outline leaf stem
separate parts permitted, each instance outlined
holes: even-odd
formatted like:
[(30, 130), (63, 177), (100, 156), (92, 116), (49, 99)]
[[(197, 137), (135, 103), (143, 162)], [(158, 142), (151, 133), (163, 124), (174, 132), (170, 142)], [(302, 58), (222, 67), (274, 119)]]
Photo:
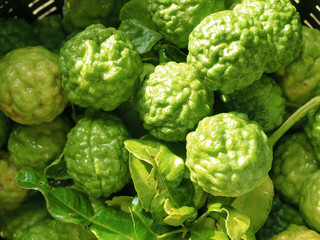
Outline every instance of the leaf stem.
[(269, 142), (271, 146), (274, 146), (277, 141), (292, 127), (295, 123), (301, 119), (307, 114), (309, 110), (319, 105), (320, 105), (320, 96), (316, 96), (310, 100), (302, 106), (295, 112), (278, 128), (269, 138)]
[(171, 235), (178, 234), (176, 233), (181, 233), (185, 231), (185, 229), (181, 228), (179, 229), (165, 233), (161, 235), (157, 236), (157, 239), (163, 239)]

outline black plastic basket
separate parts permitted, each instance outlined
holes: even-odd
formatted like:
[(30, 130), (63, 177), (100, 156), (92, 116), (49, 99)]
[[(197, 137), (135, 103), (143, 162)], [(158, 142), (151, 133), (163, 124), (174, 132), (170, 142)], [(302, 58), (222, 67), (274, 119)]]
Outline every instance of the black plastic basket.
[(24, 18), (26, 21), (31, 22), (37, 19), (41, 19), (49, 15), (57, 14), (61, 14), (64, 0), (0, 0), (0, 16), (5, 18), (14, 17)]
[(311, 28), (315, 28), (320, 29), (320, 0), (298, 0), (294, 1), (292, 0), (293, 5), (295, 5), (301, 17), (301, 22)]
[[(39, 19), (43, 18), (46, 16), (54, 14), (61, 14), (64, 0), (0, 0), (0, 17), (14, 17), (14, 16), (23, 18), (29, 22)], [(295, 5), (300, 14), (302, 23), (306, 25), (311, 28), (316, 28), (320, 29), (320, 0), (292, 0), (293, 5)]]

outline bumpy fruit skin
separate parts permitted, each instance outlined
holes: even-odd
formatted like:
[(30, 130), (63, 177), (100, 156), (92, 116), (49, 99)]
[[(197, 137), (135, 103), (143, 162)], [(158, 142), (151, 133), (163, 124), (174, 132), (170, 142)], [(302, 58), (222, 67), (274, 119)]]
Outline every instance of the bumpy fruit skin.
[(250, 119), (255, 121), (259, 123), (265, 132), (269, 132), (273, 130), (282, 124), (285, 112), (286, 102), (285, 98), (283, 97), (281, 88), (277, 84), (274, 79), (264, 74), (261, 79), (253, 83), (249, 86), (240, 90), (238, 90), (231, 94), (227, 95), (228, 94), (222, 95), (222, 99), (229, 111), (234, 111), (246, 113)]
[(28, 191), (25, 189), (18, 186), (15, 177), (17, 172), (17, 168), (11, 161), (8, 153), (0, 152), (0, 168), (1, 172), (0, 177), (0, 216), (11, 210), (18, 208), (27, 195)]
[(301, 188), (303, 181), (311, 176), (315, 172), (320, 168), (320, 164), (314, 152), (313, 147), (304, 131), (299, 132), (290, 134), (281, 139), (277, 145), (274, 151), (274, 156), (272, 170), (272, 179), (274, 183), (276, 191), (284, 196), (286, 200), (294, 204), (294, 205), (298, 205), (300, 200)]
[(310, 229), (305, 226), (301, 226), (293, 224), (291, 224), (286, 230), (278, 234), (271, 238), (271, 240), (300, 240), (304, 239), (311, 240), (320, 240), (320, 236), (317, 232)]
[(8, 150), (12, 160), (18, 168), (29, 167), (42, 173), (45, 168), (58, 158), (63, 151), (67, 138), (67, 134), (71, 128), (71, 123), (65, 119), (59, 116), (56, 119), (49, 123), (44, 123), (36, 125), (18, 125), (14, 126), (10, 134), (8, 142)]
[(14, 240), (19, 232), (23, 231), (26, 228), (30, 227), (35, 224), (45, 219), (52, 218), (48, 211), (44, 202), (42, 196), (36, 195), (29, 198), (19, 206), (19, 208), (10, 211), (1, 217), (0, 222), (0, 236), (7, 240)]
[(51, 240), (95, 240), (97, 239), (92, 232), (86, 229), (79, 225), (75, 224), (59, 222), (59, 221), (52, 219), (46, 219), (46, 220), (39, 222), (34, 225), (27, 228), (18, 234), (15, 240), (44, 240), (42, 239)]
[(9, 117), (16, 122), (29, 125), (34, 124), (38, 124), (51, 121), (59, 115), (64, 109), (67, 103), (67, 96), (61, 85), (61, 78), (58, 67), (58, 56), (41, 46), (27, 47), (13, 50), (5, 55), (0, 61), (0, 109)]
[(137, 107), (141, 117), (144, 122), (143, 127), (148, 130), (150, 134), (157, 138), (168, 141), (185, 141), (187, 133), (195, 129), (198, 122), (203, 118), (211, 114), (214, 102), (213, 92), (207, 90), (203, 83), (195, 76), (192, 64), (169, 62), (162, 65), (158, 65), (153, 72), (144, 80), (137, 93)]
[(300, 16), (295, 7), (291, 4), (290, 0), (244, 0), (240, 5), (235, 6), (233, 10), (236, 15), (249, 15), (253, 17), (256, 24), (261, 23), (265, 32), (267, 33), (269, 46), (268, 59), (264, 71), (267, 73), (271, 73), (276, 71), (281, 67), (287, 65), (295, 59), (300, 51), (302, 39), (301, 28), (302, 27), (301, 23)]
[(62, 77), (62, 86), (67, 92), (69, 101), (84, 108), (90, 107), (107, 111), (113, 110), (123, 102), (129, 99), (136, 91), (139, 81), (139, 76), (142, 72), (143, 67), (141, 59), (138, 53), (133, 46), (124, 32), (111, 28), (106, 28), (101, 24), (93, 24), (66, 42), (60, 51), (59, 67)]
[(9, 19), (0, 18), (0, 57), (8, 52), (17, 48), (20, 48), (28, 46), (34, 46), (38, 44), (38, 40), (37, 42), (33, 29), (31, 27), (24, 19), (20, 18), (7, 18)]
[(64, 156), (67, 166), (67, 171), (69, 175), (73, 180), (76, 186), (90, 196), (97, 198), (102, 196), (107, 197), (123, 188), (128, 182), (130, 178), (128, 163), (128, 153), (124, 146), (124, 141), (130, 137), (128, 133), (119, 117), (110, 113), (86, 111), (85, 116), (78, 121), (74, 128), (69, 132), (64, 150)]
[(302, 43), (301, 50), (298, 56), (288, 65), (281, 68), (273, 74), (275, 78), (283, 90), (284, 94), (288, 101), (296, 104), (301, 105), (311, 99), (311, 98), (320, 94), (320, 74), (319, 70), (320, 66), (320, 53), (319, 49), (320, 37), (320, 31), (317, 29), (311, 29), (306, 26), (302, 26)]
[(7, 142), (9, 135), (9, 134), (11, 130), (11, 123), (10, 119), (5, 116), (3, 112), (0, 111), (0, 147), (4, 146)]
[(265, 134), (257, 123), (249, 120), (246, 114), (232, 112), (228, 113), (223, 113), (204, 118), (199, 122), (198, 126), (194, 132), (190, 132), (187, 136), (187, 155), (186, 164), (190, 171), (190, 177), (192, 181), (197, 183), (207, 192), (216, 196), (225, 196), (236, 197), (244, 194), (254, 189), (265, 180), (271, 167), (272, 159), (272, 149)]
[(255, 81), (260, 79), (264, 70), (266, 60), (267, 48), (267, 36), (261, 24), (255, 23), (253, 18), (249, 15), (237, 16), (230, 10), (224, 10), (210, 15), (205, 18), (194, 28), (189, 37), (189, 40), (187, 61), (195, 66), (196, 72), (199, 77), (203, 78), (203, 82), (207, 85), (208, 89), (213, 91), (218, 90), (224, 93), (228, 94), (245, 87), (248, 86)]
[(212, 13), (220, 11), (225, 9), (225, 4), (224, 0), (213, 0), (209, 1), (205, 0), (196, 0), (198, 1), (190, 0), (185, 1), (175, 0), (146, 0), (146, 8), (149, 14), (152, 21), (157, 27), (159, 31), (164, 37), (167, 40), (172, 43), (181, 48), (187, 47), (188, 43), (188, 39), (189, 35), (193, 29), (195, 27), (200, 23), (202, 19)]
[(310, 141), (314, 148), (314, 151), (317, 157), (317, 159), (320, 159), (320, 108), (318, 107), (314, 108), (313, 108), (308, 111), (307, 116), (306, 122), (304, 126), (304, 129)]
[(301, 195), (299, 203), (299, 209), (302, 216), (308, 225), (309, 226), (317, 231), (320, 231), (320, 207), (319, 209), (320, 203), (320, 170), (319, 170), (314, 173), (307, 179), (306, 179), (302, 185), (301, 190)]
[(63, 7), (63, 25), (66, 31), (70, 32), (82, 30), (89, 25), (94, 24), (100, 23), (108, 26), (109, 18), (115, 5), (116, 0), (107, 0), (109, 1), (103, 0), (65, 0)]
[(296, 209), (290, 205), (281, 201), (279, 197), (275, 196), (273, 200), (272, 205), (271, 211), (264, 225), (259, 230), (256, 234), (256, 238), (259, 240), (270, 240), (271, 237), (285, 230), (290, 224), (305, 225), (303, 219), (297, 209)]
[(33, 24), (34, 31), (39, 42), (39, 44), (45, 47), (51, 51), (58, 53), (62, 44), (66, 37), (66, 33), (64, 31), (62, 23), (62, 17), (59, 15), (49, 15), (42, 19), (38, 20), (36, 20)]

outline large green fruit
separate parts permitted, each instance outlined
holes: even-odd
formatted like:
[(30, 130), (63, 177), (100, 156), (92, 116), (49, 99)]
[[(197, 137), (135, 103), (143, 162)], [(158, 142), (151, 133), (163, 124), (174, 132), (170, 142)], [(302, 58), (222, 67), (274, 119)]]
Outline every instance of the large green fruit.
[(142, 120), (144, 121), (143, 125), (154, 137), (168, 141), (184, 141), (188, 132), (194, 130), (199, 121), (206, 116), (211, 115), (214, 102), (212, 91), (208, 91), (204, 85), (195, 75), (193, 66), (186, 63), (180, 63), (170, 62), (163, 65), (158, 65), (152, 73), (144, 80), (137, 93), (137, 107)]
[(107, 111), (113, 110), (128, 99), (135, 94), (139, 81), (139, 76), (143, 68), (142, 62), (138, 52), (134, 50), (133, 46), (124, 32), (111, 28), (106, 28), (101, 24), (93, 24), (67, 41), (60, 51), (59, 68), (62, 75), (62, 86), (67, 92), (69, 101), (84, 108), (90, 107)]
[(28, 191), (25, 189), (18, 186), (15, 178), (17, 171), (16, 166), (12, 162), (8, 153), (0, 152), (0, 172), (1, 170), (0, 179), (0, 216), (9, 211), (18, 208), (27, 195)]
[(229, 113), (223, 113), (204, 118), (199, 123), (195, 131), (191, 132), (187, 135), (187, 155), (186, 164), (190, 171), (190, 177), (192, 181), (197, 183), (207, 192), (216, 196), (226, 196), (235, 197), (240, 196), (254, 189), (266, 179), (272, 163), (272, 149), (269, 144), (267, 136), (256, 122), (249, 120), (246, 114), (231, 112)]
[(63, 111), (67, 103), (67, 97), (65, 92), (61, 86), (61, 78), (58, 67), (58, 56), (41, 46), (29, 47), (16, 49), (6, 54), (0, 61), (0, 110), (14, 121), (23, 124), (38, 124), (46, 122), (50, 122)]
[(67, 138), (67, 134), (71, 128), (71, 123), (65, 118), (59, 116), (56, 119), (49, 123), (44, 123), (36, 125), (16, 125), (11, 131), (8, 142), (8, 148), (12, 160), (18, 168), (29, 167), (42, 173), (44, 169), (60, 156), (63, 150)]
[(64, 156), (67, 166), (67, 171), (69, 175), (73, 180), (76, 186), (91, 197), (107, 197), (123, 188), (129, 182), (130, 176), (128, 162), (129, 155), (124, 146), (124, 141), (129, 138), (129, 134), (118, 116), (103, 111), (99, 112), (86, 111), (85, 116), (78, 121), (74, 128), (72, 128), (67, 137), (67, 141), (64, 150)]

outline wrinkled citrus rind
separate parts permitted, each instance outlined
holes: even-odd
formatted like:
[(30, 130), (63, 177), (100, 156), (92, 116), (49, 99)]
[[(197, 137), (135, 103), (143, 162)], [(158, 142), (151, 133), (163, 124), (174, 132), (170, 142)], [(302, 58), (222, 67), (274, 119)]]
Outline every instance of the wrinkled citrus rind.
[(69, 101), (84, 108), (90, 107), (96, 109), (102, 109), (106, 111), (111, 111), (130, 98), (136, 91), (139, 81), (139, 76), (142, 72), (143, 67), (141, 58), (128, 39), (124, 32), (111, 28), (106, 28), (101, 24), (93, 24), (67, 41), (60, 51), (59, 67), (62, 77), (62, 86), (68, 94)]
[(301, 31), (301, 23), (300, 16), (296, 9), (289, 0), (261, 0), (257, 1), (251, 0), (245, 0), (241, 3), (234, 7), (233, 11), (238, 15), (248, 14), (254, 18), (255, 24), (259, 23), (263, 25), (263, 29), (267, 33), (269, 45), (268, 59), (265, 66), (264, 72), (269, 73), (277, 71), (280, 67), (288, 65), (291, 62), (297, 57), (301, 47), (302, 36)]
[(34, 22), (33, 22), (32, 26), (34, 29), (34, 31), (40, 44), (41, 45), (45, 47), (51, 51), (58, 53), (62, 44), (66, 37), (66, 34), (63, 28), (62, 23), (62, 17), (59, 15), (50, 15), (43, 18), (41, 19)]
[(302, 39), (301, 50), (298, 55), (290, 64), (279, 69), (278, 71), (274, 73), (274, 77), (281, 87), (285, 96), (289, 102), (301, 105), (305, 103), (312, 98), (320, 94), (319, 88), (320, 82), (320, 74), (319, 70), (320, 66), (320, 54), (318, 50), (319, 49), (320, 35), (320, 31), (317, 29), (311, 29), (306, 26), (302, 26)]
[(272, 237), (271, 240), (299, 240), (303, 239), (314, 240), (320, 240), (320, 235), (315, 231), (305, 226), (301, 226), (294, 224), (290, 224), (287, 229), (280, 233)]
[(197, 1), (189, 0), (185, 1), (171, 0), (146, 0), (146, 8), (152, 21), (156, 26), (165, 39), (172, 43), (181, 48), (187, 48), (189, 35), (193, 29), (195, 27), (200, 23), (203, 18), (212, 13), (220, 11), (225, 9), (225, 5), (224, 0), (215, 0), (209, 1), (201, 0)]
[(58, 117), (50, 123), (44, 123), (36, 125), (16, 125), (11, 131), (8, 142), (8, 150), (10, 153), (11, 158), (15, 165), (20, 169), (24, 167), (29, 167), (42, 173), (44, 169), (60, 156), (63, 150), (67, 138), (67, 134), (71, 128), (71, 124), (62, 117)]
[(50, 122), (60, 114), (64, 110), (67, 103), (67, 97), (65, 92), (61, 87), (61, 78), (58, 67), (58, 56), (41, 46), (27, 47), (13, 50), (5, 55), (0, 61), (0, 109), (7, 116), (17, 123), (30, 125), (33, 124), (38, 124), (46, 122)]
[(206, 116), (211, 115), (214, 102), (213, 96), (213, 92), (207, 90), (200, 80), (195, 76), (193, 67), (186, 63), (180, 63), (170, 62), (163, 65), (158, 65), (153, 72), (143, 82), (137, 93), (137, 106), (141, 119), (144, 121), (143, 126), (148, 130), (150, 134), (157, 138), (168, 141), (185, 141), (187, 133), (194, 129), (199, 121)]
[(11, 161), (8, 153), (0, 152), (0, 168), (1, 172), (0, 179), (0, 216), (11, 210), (18, 208), (23, 201), (26, 197), (28, 192), (29, 191), (18, 186), (15, 178), (17, 171), (18, 171), (16, 167)]
[(290, 204), (284, 202), (278, 197), (280, 196), (275, 195), (272, 202), (272, 207), (268, 217), (265, 223), (259, 230), (256, 234), (257, 239), (265, 240), (269, 239), (273, 236), (285, 230), (290, 224), (305, 225), (305, 223), (299, 212), (295, 207)]
[(310, 109), (307, 114), (307, 117), (306, 122), (303, 127), (310, 141), (313, 146), (314, 151), (317, 157), (317, 159), (320, 159), (320, 109), (319, 107), (315, 107), (315, 108)]
[(187, 155), (186, 164), (190, 171), (190, 177), (192, 181), (197, 183), (207, 192), (216, 196), (227, 196), (234, 197), (242, 195), (252, 190), (265, 180), (271, 167), (272, 159), (272, 149), (269, 144), (267, 136), (256, 122), (249, 120), (246, 114), (232, 112), (230, 113), (223, 113), (204, 118), (200, 121), (196, 130), (187, 134)]
[(269, 132), (280, 126), (283, 123), (286, 105), (286, 101), (282, 94), (282, 91), (280, 87), (275, 81), (274, 79), (264, 74), (261, 79), (242, 89), (238, 90), (231, 94), (223, 96), (224, 101), (228, 107), (229, 111), (234, 111), (246, 113), (251, 120), (258, 122), (261, 126), (264, 132)]
[(320, 231), (320, 211), (319, 207), (320, 197), (320, 170), (318, 170), (303, 182), (301, 189), (301, 195), (299, 203), (299, 209), (302, 216), (309, 226), (317, 231)]
[(261, 24), (255, 22), (251, 16), (247, 15), (236, 16), (231, 10), (224, 10), (210, 15), (205, 18), (194, 28), (189, 37), (189, 40), (187, 61), (195, 66), (197, 75), (201, 78), (208, 89), (213, 91), (218, 90), (226, 94), (232, 93), (234, 91), (248, 86), (255, 81), (260, 79), (264, 70), (266, 60), (267, 48), (267, 35)]
[(40, 194), (39, 195), (35, 195), (29, 197), (16, 209), (12, 210), (8, 212), (0, 218), (0, 225), (1, 227), (0, 236), (5, 239), (10, 240), (15, 239), (18, 233), (26, 228), (30, 227), (39, 222), (43, 220), (51, 217), (46, 207), (44, 200)]
[(76, 0), (65, 0), (63, 6), (62, 12), (63, 18), (63, 27), (67, 32), (80, 31), (92, 24), (96, 24), (100, 23), (108, 26), (113, 9), (115, 6), (115, 0), (107, 0), (109, 1), (101, 0), (84, 0), (80, 1)]
[(128, 165), (128, 153), (124, 146), (124, 140), (128, 139), (129, 135), (119, 117), (105, 112), (96, 113), (92, 114), (87, 111), (85, 116), (78, 121), (74, 128), (72, 128), (67, 137), (67, 141), (63, 152), (67, 167), (67, 171), (69, 175), (73, 180), (76, 186), (91, 197), (107, 197), (111, 194), (116, 192), (123, 188), (126, 183), (128, 183), (130, 176)]
[(274, 151), (274, 155), (272, 171), (272, 179), (274, 183), (277, 192), (284, 196), (287, 201), (292, 203), (297, 206), (299, 203), (302, 183), (306, 179), (316, 171), (319, 169), (320, 165), (316, 157), (314, 152), (313, 147), (304, 131), (288, 135), (285, 138), (281, 139)]
[(28, 46), (36, 46), (38, 43), (33, 30), (29, 24), (22, 18), (0, 18), (0, 47), (1, 45), (0, 53), (0, 57), (4, 55), (12, 50)]

